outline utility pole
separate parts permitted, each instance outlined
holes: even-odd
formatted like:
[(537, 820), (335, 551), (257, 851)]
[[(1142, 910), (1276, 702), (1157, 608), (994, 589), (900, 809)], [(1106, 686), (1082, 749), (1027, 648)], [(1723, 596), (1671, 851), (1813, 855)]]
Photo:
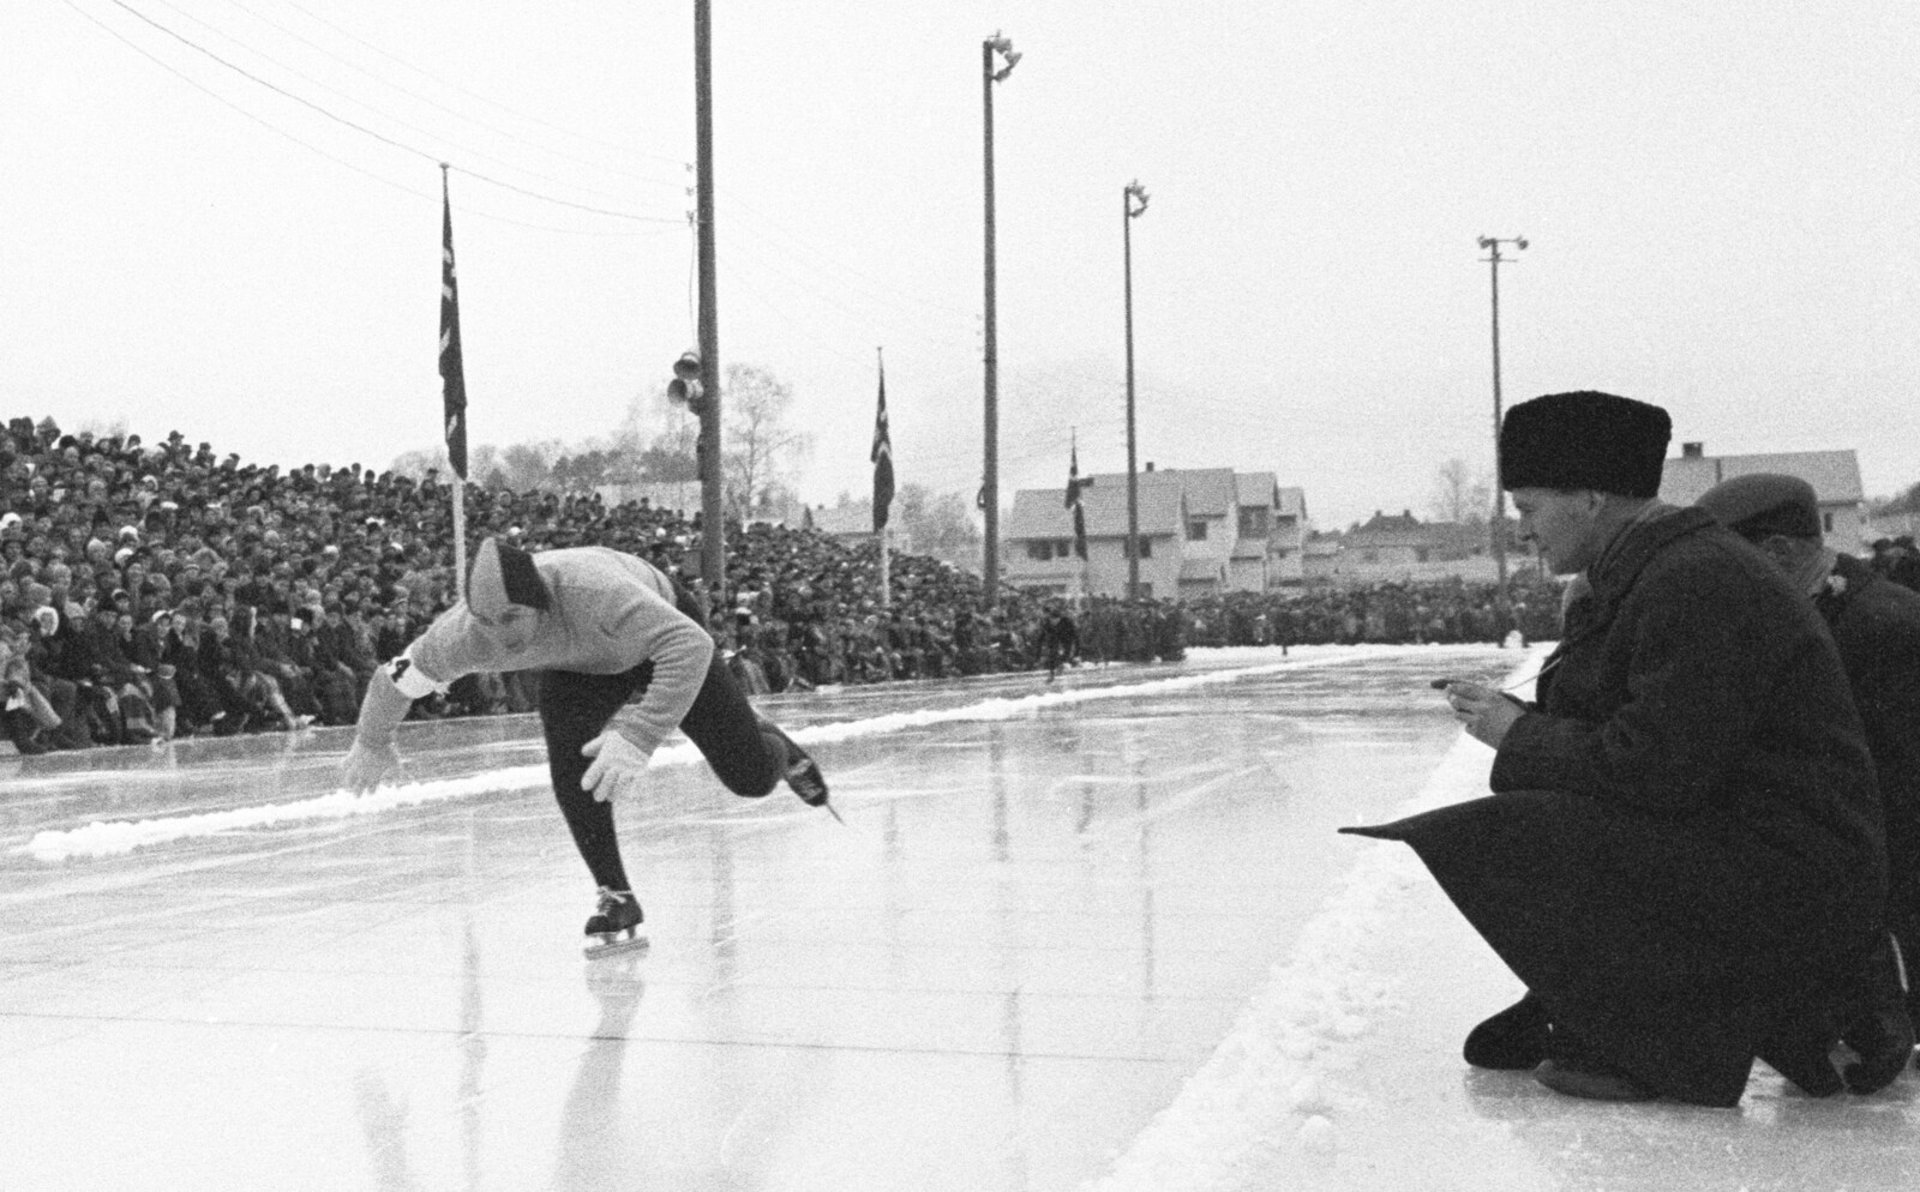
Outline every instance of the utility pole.
[[(1496, 470), (1498, 466), (1498, 445), (1503, 417), (1499, 325), (1498, 269), (1502, 261), (1501, 244), (1512, 244), (1516, 251), (1526, 250), (1528, 242), (1524, 236), (1504, 239), (1481, 236), (1477, 242), (1479, 247), (1489, 250), (1490, 256), (1482, 259), (1490, 262), (1492, 326), (1493, 422)], [(1491, 544), (1496, 563), (1497, 577), (1496, 611), (1503, 644), (1510, 627), (1510, 601), (1505, 543), (1505, 513), (1504, 488), (1496, 473), (1494, 514), (1491, 532)]]
[(1136, 460), (1135, 397), (1130, 231), (1131, 222), (1145, 211), (1149, 196), (1137, 179), (1123, 188), (1123, 240), (1125, 328), (1127, 466), (1128, 484), (1128, 534), (1126, 548), (1128, 563), (1128, 600), (1138, 599), (1140, 594), (1139, 567), (1139, 537)]
[[(1012, 50), (1011, 40), (998, 33), (982, 42), (982, 66), (984, 121), (984, 203), (985, 207), (984, 314), (984, 463), (982, 497), (985, 518), (983, 584), (985, 609), (992, 610), (997, 604), (1000, 570), (999, 566), (997, 432), (997, 345), (994, 160), (993, 135), (993, 85), (1005, 79), (1022, 55)], [(996, 69), (995, 54), (1004, 58), (1005, 66)]]
[(696, 202), (700, 379), (704, 392), (697, 449), (702, 490), (702, 534), (701, 569), (710, 608), (721, 606), (725, 601), (724, 479), (722, 463), (721, 394), (718, 346), (713, 174), (710, 0), (694, 0), (697, 164), (697, 193)]

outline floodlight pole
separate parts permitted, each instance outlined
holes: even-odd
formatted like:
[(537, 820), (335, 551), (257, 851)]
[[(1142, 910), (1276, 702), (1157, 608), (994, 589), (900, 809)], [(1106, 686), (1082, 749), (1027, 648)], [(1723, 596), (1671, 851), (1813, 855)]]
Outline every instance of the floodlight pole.
[[(983, 606), (990, 611), (996, 607), (1000, 577), (997, 445), (997, 338), (993, 105), (993, 84), (1004, 80), (1021, 56), (1013, 51), (1011, 40), (997, 33), (982, 42), (984, 161), (984, 464), (981, 496), (984, 518)], [(1005, 66), (996, 70), (995, 54), (1005, 59)]]
[(1126, 547), (1128, 562), (1127, 599), (1134, 600), (1140, 596), (1138, 493), (1136, 462), (1135, 386), (1130, 230), (1132, 220), (1139, 217), (1147, 207), (1148, 195), (1137, 179), (1123, 187), (1123, 252), (1125, 331), (1127, 458), (1128, 490), (1128, 533)]
[(1491, 544), (1495, 559), (1497, 575), (1496, 610), (1499, 631), (1503, 642), (1510, 627), (1510, 601), (1505, 543), (1505, 513), (1504, 488), (1497, 473), (1499, 436), (1503, 419), (1499, 324), (1498, 270), (1502, 261), (1501, 244), (1512, 244), (1517, 251), (1525, 250), (1529, 244), (1525, 237), (1499, 238), (1480, 236), (1477, 242), (1479, 247), (1489, 250), (1489, 257), (1483, 259), (1490, 263), (1493, 391), (1493, 424), (1496, 466), (1495, 504), (1491, 535)]

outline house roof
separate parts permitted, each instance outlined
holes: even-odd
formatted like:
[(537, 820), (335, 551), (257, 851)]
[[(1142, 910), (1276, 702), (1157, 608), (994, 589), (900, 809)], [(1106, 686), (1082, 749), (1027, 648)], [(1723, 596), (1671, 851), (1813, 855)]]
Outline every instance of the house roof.
[[(1064, 489), (1017, 489), (1004, 534), (1008, 540), (1070, 538), (1073, 532), (1071, 515), (1064, 503)], [(1137, 475), (1139, 531), (1143, 537), (1162, 537), (1179, 534), (1183, 527), (1183, 485), (1180, 473), (1154, 472)], [(1097, 474), (1082, 479), (1081, 502), (1089, 538), (1126, 536), (1128, 523), (1126, 474)]]
[(1347, 548), (1415, 545), (1427, 545), (1432, 538), (1427, 529), (1408, 511), (1400, 515), (1389, 515), (1378, 510), (1368, 521), (1346, 533), (1345, 541)]
[(1243, 507), (1263, 507), (1277, 509), (1279, 505), (1279, 492), (1274, 474), (1270, 472), (1234, 473), (1234, 481), (1238, 504)]
[(1278, 491), (1278, 503), (1277, 512), (1282, 516), (1288, 516), (1303, 522), (1307, 516), (1304, 489), (1299, 487), (1280, 487)]
[(1856, 451), (1839, 450), (1718, 456), (1685, 456), (1665, 460), (1658, 499), (1674, 505), (1689, 505), (1714, 485), (1736, 476), (1766, 472), (1785, 473), (1808, 481), (1821, 504), (1855, 504), (1865, 499)]

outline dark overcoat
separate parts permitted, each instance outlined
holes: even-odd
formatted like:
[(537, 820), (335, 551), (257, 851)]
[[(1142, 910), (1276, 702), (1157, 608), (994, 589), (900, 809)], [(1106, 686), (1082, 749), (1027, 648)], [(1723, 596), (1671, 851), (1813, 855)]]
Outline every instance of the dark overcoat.
[(1792, 589), (1768, 560), (1700, 510), (1653, 507), (1619, 534), (1588, 572), (1593, 595), (1572, 607), (1562, 643), (1543, 666), (1536, 704), (1512, 726), (1496, 753), (1490, 784), (1495, 795), (1357, 832), (1412, 844), (1450, 898), (1522, 981), (1546, 1002), (1553, 1022), (1641, 1084), (1671, 1098), (1709, 1105), (1737, 1104), (1753, 1060), (1796, 1030), (1811, 1007), (1836, 997), (1881, 923), (1886, 877), (1880, 806), (1872, 766), (1832, 638), (1808, 599)]
[[(1884, 802), (1889, 873), (1888, 925), (1898, 937), (1911, 967), (1920, 956), (1920, 594), (1886, 578), (1860, 560), (1842, 554), (1836, 562), (1832, 579), (1814, 601), (1835, 638), (1863, 724)], [(1919, 988), (1909, 998), (1910, 1007), (1920, 1008)]]

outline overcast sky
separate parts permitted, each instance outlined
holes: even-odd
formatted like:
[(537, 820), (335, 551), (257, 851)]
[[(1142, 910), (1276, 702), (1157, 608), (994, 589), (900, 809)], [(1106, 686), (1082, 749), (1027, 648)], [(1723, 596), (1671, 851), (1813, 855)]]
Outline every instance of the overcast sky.
[[(1920, 481), (1920, 170), (1920, 5), (1890, 0), (1838, 4), (1361, 0), (1261, 3), (714, 0), (714, 86), (720, 356), (787, 380), (816, 447), (799, 487), (816, 504), (867, 488), (877, 346), (883, 346), (899, 478), (971, 495), (982, 475), (982, 39), (1002, 29), (1023, 58), (995, 94), (1002, 490), (1061, 485), (1075, 432), (1083, 473), (1125, 470), (1122, 187), (1137, 176), (1152, 202), (1132, 227), (1138, 431), (1142, 464), (1272, 470), (1328, 529), (1383, 510), (1425, 512), (1446, 459), (1492, 471), (1489, 275), (1477, 236), (1529, 238), (1500, 276), (1503, 385), (1508, 404), (1548, 391), (1599, 387), (1661, 404), (1712, 454), (1854, 447), (1870, 494)], [(0, 407), (78, 427), (118, 423), (153, 440), (174, 429), (255, 462), (388, 465), (399, 452), (436, 445), (440, 160), (450, 162), (473, 443), (578, 442), (613, 431), (636, 396), (657, 394), (694, 332), (692, 4), (648, 0), (30, 0), (0, 9)]]

